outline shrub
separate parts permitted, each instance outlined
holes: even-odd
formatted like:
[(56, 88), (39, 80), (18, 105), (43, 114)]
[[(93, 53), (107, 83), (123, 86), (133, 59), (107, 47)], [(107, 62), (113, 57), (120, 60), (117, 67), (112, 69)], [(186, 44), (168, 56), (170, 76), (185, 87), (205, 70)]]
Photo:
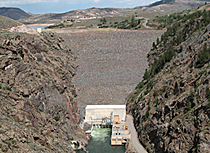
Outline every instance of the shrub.
[(156, 97), (154, 102), (156, 107), (157, 107), (159, 103), (159, 99)]
[(210, 102), (210, 89), (208, 87), (206, 90), (206, 97)]
[(66, 26), (62, 23), (57, 25), (52, 25), (45, 27), (45, 29), (50, 28), (56, 28), (60, 27), (61, 28)]
[(7, 86), (6, 89), (6, 90), (11, 91), (13, 90), (11, 88)]
[(40, 74), (44, 76), (45, 76), (45, 73), (42, 69), (40, 73)]
[(158, 96), (158, 93), (155, 89), (153, 96), (156, 97)]
[(149, 111), (147, 110), (145, 115), (145, 119), (146, 121), (149, 116)]
[(148, 111), (150, 111), (151, 107), (150, 109), (150, 104), (148, 107)]
[(54, 121), (59, 121), (60, 118), (57, 116), (53, 118), (56, 120)]
[(143, 81), (139, 83), (136, 87), (136, 89), (140, 89), (144, 86), (144, 82)]
[(144, 74), (144, 79), (148, 79), (147, 80), (155, 75), (161, 71), (167, 62), (170, 62), (172, 58), (176, 55), (174, 50), (172, 46), (170, 46), (164, 54), (159, 57), (159, 59), (155, 58), (151, 68), (148, 72), (146, 68), (146, 70)]
[(210, 61), (210, 48), (207, 49), (207, 43), (205, 43), (203, 49), (204, 50), (199, 51), (198, 55), (198, 59), (195, 64), (196, 69), (197, 68), (200, 68), (204, 66), (206, 63)]
[(194, 100), (195, 93), (192, 91), (191, 91), (189, 96), (187, 100), (187, 111), (191, 110), (192, 106), (192, 103)]

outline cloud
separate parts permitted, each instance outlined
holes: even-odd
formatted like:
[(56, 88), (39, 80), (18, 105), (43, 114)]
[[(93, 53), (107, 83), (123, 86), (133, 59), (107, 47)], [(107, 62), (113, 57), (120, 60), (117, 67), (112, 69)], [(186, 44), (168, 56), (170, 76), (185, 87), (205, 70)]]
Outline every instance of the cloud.
[(97, 3), (101, 1), (99, 0), (93, 0), (93, 2)]
[(55, 2), (59, 2), (59, 0), (0, 0), (0, 5), (4, 6), (7, 5), (22, 4), (36, 3), (43, 2), (53, 2), (51, 3)]

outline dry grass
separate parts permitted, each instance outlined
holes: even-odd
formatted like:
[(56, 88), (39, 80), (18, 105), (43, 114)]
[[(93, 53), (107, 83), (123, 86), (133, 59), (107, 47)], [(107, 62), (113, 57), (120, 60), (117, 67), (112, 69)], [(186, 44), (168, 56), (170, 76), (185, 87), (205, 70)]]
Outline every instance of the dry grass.
[(22, 24), (16, 21), (6, 17), (2, 16), (0, 16), (0, 30), (3, 29), (8, 29), (19, 25), (23, 25)]

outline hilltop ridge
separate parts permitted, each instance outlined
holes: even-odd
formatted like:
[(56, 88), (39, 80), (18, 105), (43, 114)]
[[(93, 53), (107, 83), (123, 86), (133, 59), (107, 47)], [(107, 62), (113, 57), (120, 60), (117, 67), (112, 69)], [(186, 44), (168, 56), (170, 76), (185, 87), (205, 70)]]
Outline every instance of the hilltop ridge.
[(0, 10), (0, 15), (3, 16), (10, 18), (14, 20), (18, 20), (22, 18), (32, 16), (30, 15), (24, 11), (19, 8), (7, 7), (1, 7)]
[[(74, 19), (74, 20), (83, 19), (99, 18), (103, 17), (112, 16), (131, 15), (137, 13), (145, 12), (158, 11), (177, 11), (187, 9), (201, 5), (205, 3), (205, 1), (199, 0), (161, 0), (146, 6), (141, 6), (133, 8), (95, 8), (95, 7), (87, 9), (81, 10), (80, 9), (58, 14), (52, 13), (37, 15), (29, 17), (22, 19), (18, 20), (22, 23), (28, 24), (37, 23), (54, 23), (69, 19), (69, 20)], [(210, 0), (206, 0), (206, 2), (210, 2)]]

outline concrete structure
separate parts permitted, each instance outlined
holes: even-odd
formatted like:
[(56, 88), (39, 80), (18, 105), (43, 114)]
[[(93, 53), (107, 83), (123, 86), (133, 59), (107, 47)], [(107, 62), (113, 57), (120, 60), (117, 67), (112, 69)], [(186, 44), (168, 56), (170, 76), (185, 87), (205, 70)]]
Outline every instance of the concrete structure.
[(106, 124), (110, 123), (111, 124), (115, 122), (125, 121), (126, 111), (126, 105), (87, 105), (85, 109), (86, 113), (85, 118), (85, 122), (89, 123), (90, 124), (98, 123), (99, 124), (106, 123)]
[(41, 28), (37, 28), (37, 32), (41, 33), (42, 31), (42, 29)]
[(85, 131), (88, 133), (90, 133), (91, 132), (93, 128), (107, 128), (112, 127), (111, 145), (122, 145), (127, 142), (127, 140), (131, 138), (131, 135), (129, 130), (125, 127), (126, 113), (126, 105), (87, 105), (85, 111), (85, 122), (92, 125), (92, 127), (90, 131)]
[(130, 130), (128, 130), (125, 126), (125, 122), (119, 122), (116, 124), (117, 123), (113, 123), (112, 128), (111, 143), (111, 145), (122, 145), (126, 143), (128, 139), (131, 139), (131, 134)]

